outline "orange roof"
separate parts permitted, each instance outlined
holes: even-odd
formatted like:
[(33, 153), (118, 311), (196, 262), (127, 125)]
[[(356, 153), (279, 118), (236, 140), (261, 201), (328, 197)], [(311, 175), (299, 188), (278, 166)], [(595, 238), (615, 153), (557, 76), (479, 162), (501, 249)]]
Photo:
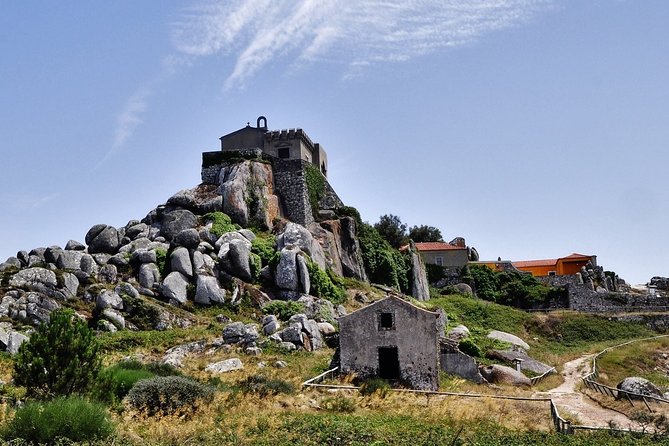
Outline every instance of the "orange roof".
[(512, 265), (518, 268), (529, 267), (552, 266), (556, 266), (558, 259), (545, 259), (543, 260), (538, 260), (522, 261), (512, 262)]
[(443, 242), (423, 242), (419, 243), (414, 243), (418, 251), (434, 251), (455, 250), (465, 250), (468, 248), (453, 245)]
[(572, 254), (561, 259), (571, 259), (569, 260), (578, 259), (588, 259), (588, 260), (592, 258), (592, 256), (575, 253), (572, 253)]

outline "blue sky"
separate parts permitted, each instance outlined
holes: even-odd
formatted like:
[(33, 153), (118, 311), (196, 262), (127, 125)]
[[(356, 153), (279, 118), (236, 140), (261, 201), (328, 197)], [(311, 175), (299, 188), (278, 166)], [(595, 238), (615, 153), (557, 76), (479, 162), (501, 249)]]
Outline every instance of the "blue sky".
[(357, 207), (370, 223), (386, 212), (398, 215), (407, 223), (437, 225), (447, 239), (462, 235), (485, 258), (517, 260), (560, 257), (575, 252), (598, 255), (599, 263), (634, 283), (646, 282), (653, 275), (669, 275), (669, 239), (664, 235), (669, 214), (665, 184), (669, 139), (669, 1), (655, 0), (639, 2), (609, 0), (347, 1), (121, 1), (3, 1), (0, 17), (0, 259), (15, 254), (18, 250), (82, 240), (89, 227), (100, 222), (122, 227), (130, 219), (141, 218), (176, 192), (199, 184), (201, 152), (218, 149), (218, 138), (265, 114), (271, 129), (300, 127), (328, 150), (331, 182), (345, 203)]

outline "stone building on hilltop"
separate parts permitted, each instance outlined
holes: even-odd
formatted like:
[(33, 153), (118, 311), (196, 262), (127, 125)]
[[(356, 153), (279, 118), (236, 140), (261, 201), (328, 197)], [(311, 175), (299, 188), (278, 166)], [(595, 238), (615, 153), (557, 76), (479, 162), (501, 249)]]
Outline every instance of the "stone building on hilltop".
[[(248, 186), (241, 199), (263, 206), (263, 200), (267, 199), (273, 204), (272, 197), (277, 196), (278, 208), (276, 214), (304, 226), (314, 222), (317, 217), (333, 217), (335, 210), (344, 205), (327, 180), (328, 161), (326, 152), (320, 144), (314, 143), (302, 129), (268, 130), (267, 120), (263, 115), (257, 119), (256, 127), (247, 126), (220, 137), (221, 151), (203, 152), (202, 171), (202, 184), (220, 185), (229, 180), (231, 176), (238, 176), (234, 166), (244, 162), (250, 163), (259, 162), (271, 165), (271, 172), (262, 173), (262, 178), (242, 180)], [(257, 193), (254, 183), (268, 183), (269, 189)], [(254, 175), (253, 171), (264, 170), (257, 165), (250, 169), (244, 169)]]

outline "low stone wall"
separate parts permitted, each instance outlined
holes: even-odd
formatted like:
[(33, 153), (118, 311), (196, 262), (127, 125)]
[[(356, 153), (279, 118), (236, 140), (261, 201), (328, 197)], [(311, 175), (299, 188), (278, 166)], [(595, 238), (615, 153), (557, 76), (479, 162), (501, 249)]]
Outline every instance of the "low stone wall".
[(575, 275), (553, 276), (538, 278), (549, 286), (563, 287), (567, 289), (568, 293), (568, 308), (579, 311), (590, 312), (635, 311), (643, 311), (648, 308), (669, 306), (669, 298), (657, 295), (628, 293), (624, 292), (594, 291), (590, 283), (584, 283), (579, 273)]

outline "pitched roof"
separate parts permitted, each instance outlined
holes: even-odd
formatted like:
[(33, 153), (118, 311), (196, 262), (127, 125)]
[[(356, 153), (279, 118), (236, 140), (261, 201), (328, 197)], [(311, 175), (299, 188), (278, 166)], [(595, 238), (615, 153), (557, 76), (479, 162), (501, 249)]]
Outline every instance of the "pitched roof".
[(585, 255), (577, 253), (573, 253), (568, 256), (562, 258), (563, 260), (568, 259), (572, 260), (573, 259), (588, 259), (588, 260), (592, 258), (593, 257), (589, 255)]
[(457, 246), (444, 242), (422, 242), (420, 243), (415, 243), (417, 250), (422, 252), (429, 251), (434, 251), (455, 250), (466, 250), (466, 247)]
[(530, 267), (553, 266), (557, 264), (558, 259), (541, 259), (543, 260), (538, 260), (520, 261), (512, 262), (512, 265), (517, 268)]

